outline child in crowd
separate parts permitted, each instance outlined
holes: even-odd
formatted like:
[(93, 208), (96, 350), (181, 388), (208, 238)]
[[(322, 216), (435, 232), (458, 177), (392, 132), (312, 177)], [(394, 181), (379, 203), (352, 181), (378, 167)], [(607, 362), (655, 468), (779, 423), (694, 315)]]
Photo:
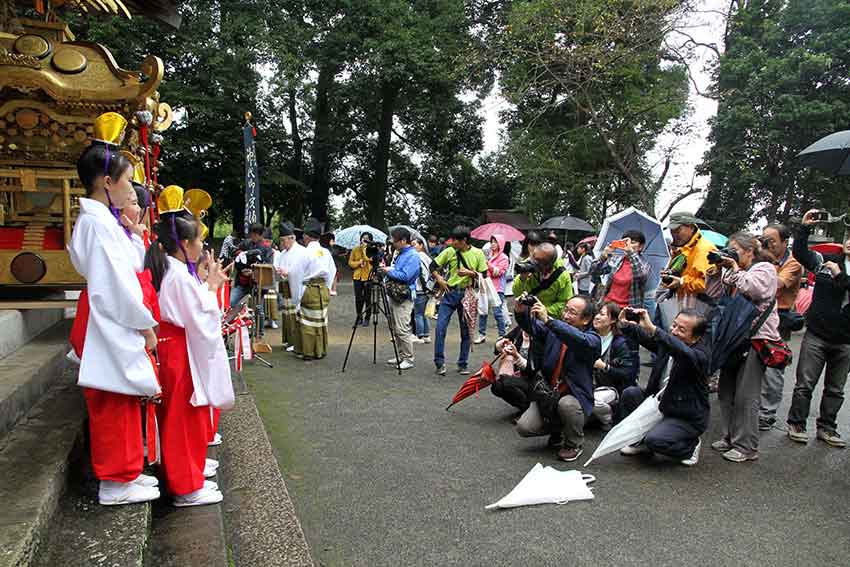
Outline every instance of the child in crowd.
[(210, 259), (205, 282), (199, 278), (195, 266), (201, 257), (203, 249), (199, 222), (183, 209), (183, 190), (176, 186), (169, 186), (159, 197), (160, 220), (154, 228), (158, 244), (149, 249), (145, 261), (153, 276), (153, 283), (158, 292), (161, 316), (159, 350), (160, 378), (165, 393), (158, 412), (162, 450), (162, 465), (168, 489), (174, 496), (175, 506), (194, 506), (221, 502), (222, 495), (215, 483), (203, 479), (214, 475), (217, 462), (205, 458), (211, 430), (211, 408), (229, 409), (235, 403), (227, 355), (221, 333), (221, 316), (216, 297), (217, 291), (229, 277), (219, 263)]
[(100, 480), (99, 500), (104, 506), (150, 501), (160, 497), (156, 479), (142, 474), (144, 460), (140, 405), (140, 399), (158, 395), (160, 390), (147, 349), (155, 349), (157, 341), (153, 328), (157, 323), (143, 300), (143, 292), (135, 273), (141, 269), (141, 256), (126, 228), (119, 223), (119, 211), (126, 206), (133, 193), (131, 182), (132, 168), (128, 159), (108, 146), (97, 144), (87, 149), (79, 159), (76, 169), (88, 195), (80, 200), (80, 214), (75, 224), (69, 248), (70, 258), (75, 268), (87, 281), (89, 312), (85, 333), (85, 350), (80, 346), (80, 368), (78, 382), (83, 388), (88, 408), (92, 465), (96, 477)]

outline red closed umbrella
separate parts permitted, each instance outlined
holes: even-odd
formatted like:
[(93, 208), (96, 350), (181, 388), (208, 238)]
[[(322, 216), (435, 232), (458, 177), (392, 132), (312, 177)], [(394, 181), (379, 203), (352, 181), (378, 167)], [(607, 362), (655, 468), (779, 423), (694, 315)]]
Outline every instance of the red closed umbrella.
[(496, 379), (495, 370), (490, 362), (485, 361), (480, 369), (466, 380), (457, 392), (450, 403), (446, 408), (447, 411), (455, 404), (468, 397), (479, 392), (480, 390), (488, 387), (494, 383)]
[(479, 226), (471, 231), (471, 236), (477, 240), (488, 241), (493, 235), (498, 234), (503, 235), (507, 241), (521, 241), (525, 239), (525, 235), (520, 230), (503, 223), (488, 223)]
[(843, 255), (843, 245), (836, 243), (821, 243), (810, 246), (811, 249), (822, 254), (837, 255)]

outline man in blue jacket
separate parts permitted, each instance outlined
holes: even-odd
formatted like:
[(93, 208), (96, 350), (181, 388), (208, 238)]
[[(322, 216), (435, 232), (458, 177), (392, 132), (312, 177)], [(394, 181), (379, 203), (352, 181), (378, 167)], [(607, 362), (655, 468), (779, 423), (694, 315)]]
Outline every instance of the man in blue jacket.
[(403, 300), (390, 296), (391, 315), (399, 359), (394, 358), (387, 361), (392, 366), (398, 365), (403, 370), (414, 368), (414, 356), (411, 329), (411, 316), (415, 294), (415, 285), (420, 273), (420, 258), (411, 243), (411, 234), (407, 228), (397, 227), (391, 231), (392, 245), (396, 252), (395, 259), (391, 267), (382, 266), (378, 269), (389, 279), (407, 284), (409, 292)]
[(517, 322), (531, 337), (533, 349), (543, 348), (544, 367), (556, 369), (552, 376), (541, 376), (540, 380), (548, 381), (559, 398), (553, 415), (538, 401), (533, 402), (517, 422), (517, 432), (524, 437), (550, 434), (549, 446), (559, 449), (557, 458), (568, 462), (575, 461), (583, 453), (584, 425), (593, 408), (593, 364), (601, 355), (601, 338), (589, 328), (595, 313), (593, 301), (588, 296), (576, 296), (569, 299), (563, 311), (561, 320), (551, 317), (545, 305), (537, 300), (529, 311), (521, 302), (527, 295), (523, 294), (517, 301), (516, 308)]
[[(669, 378), (660, 399), (659, 410), (664, 416), (661, 422), (648, 432), (642, 443), (623, 448), (620, 454), (631, 455), (647, 452), (657, 453), (679, 460), (683, 465), (693, 466), (698, 463), (700, 451), (700, 435), (707, 430), (710, 414), (708, 380), (708, 371), (711, 354), (710, 340), (706, 335), (708, 327), (706, 319), (695, 310), (686, 309), (680, 312), (673, 321), (669, 332), (654, 326), (646, 309), (630, 309), (640, 318), (638, 323), (626, 319), (628, 310), (621, 311), (619, 322), (623, 333), (657, 355), (656, 364), (666, 366), (669, 357), (673, 360)], [(621, 406), (625, 418), (644, 400), (644, 394), (637, 385), (625, 390), (621, 397)]]

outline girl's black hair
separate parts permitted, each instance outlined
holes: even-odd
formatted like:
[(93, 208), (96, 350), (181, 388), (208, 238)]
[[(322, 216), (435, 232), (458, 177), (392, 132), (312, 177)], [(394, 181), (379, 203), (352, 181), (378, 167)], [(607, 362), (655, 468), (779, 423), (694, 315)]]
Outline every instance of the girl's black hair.
[[(151, 245), (145, 254), (145, 268), (151, 270), (153, 286), (158, 292), (168, 268), (167, 256), (176, 254), (181, 248), (179, 240), (192, 240), (198, 237), (200, 230), (199, 225), (189, 211), (182, 211), (175, 213), (166, 213), (160, 216), (159, 222), (155, 223), (152, 229), (157, 238), (156, 242)], [(176, 234), (176, 240), (172, 230), (172, 225)]]
[(100, 177), (108, 176), (116, 180), (128, 169), (132, 167), (128, 158), (117, 151), (111, 150), (101, 144), (93, 144), (84, 151), (77, 162), (77, 173), (86, 191), (87, 197), (93, 193), (95, 181)]
[(133, 182), (133, 187), (135, 191), (137, 197), (138, 205), (140, 208), (143, 215), (149, 207), (150, 193), (143, 185)]

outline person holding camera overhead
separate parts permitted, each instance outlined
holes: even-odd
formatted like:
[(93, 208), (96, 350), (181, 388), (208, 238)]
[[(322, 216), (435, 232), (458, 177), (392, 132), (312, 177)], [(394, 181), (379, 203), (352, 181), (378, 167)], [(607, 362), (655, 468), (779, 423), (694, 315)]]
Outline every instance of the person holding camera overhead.
[(781, 341), (776, 300), (778, 279), (775, 267), (761, 249), (761, 243), (752, 233), (738, 232), (729, 237), (728, 247), (720, 252), (711, 253), (709, 259), (724, 268), (722, 280), (728, 292), (742, 294), (754, 304), (759, 314), (752, 326), (751, 343), (747, 345), (745, 358), (732, 356), (721, 370), (718, 393), (721, 412), (721, 438), (712, 444), (713, 449), (722, 452), (725, 459), (737, 463), (758, 460), (758, 422), (762, 387), (766, 366), (756, 349), (755, 341)]
[(558, 459), (568, 462), (575, 461), (583, 453), (584, 423), (592, 413), (594, 405), (593, 369), (595, 361), (601, 357), (601, 339), (590, 327), (595, 311), (591, 297), (577, 296), (568, 300), (560, 320), (550, 316), (549, 309), (536, 297), (526, 294), (517, 299), (515, 311), (519, 326), (530, 335), (533, 343), (542, 345), (543, 368), (555, 368), (552, 376), (537, 375), (530, 396), (532, 403), (517, 421), (517, 432), (522, 438), (550, 434), (549, 446), (558, 449)]
[[(611, 242), (602, 252), (597, 260), (592, 263), (590, 270), (591, 275), (599, 276), (610, 274), (605, 291), (601, 296), (605, 302), (614, 302), (622, 308), (627, 306), (638, 307), (643, 306), (645, 284), (652, 268), (641, 256), (646, 240), (644, 234), (636, 230), (625, 231), (621, 239)], [(617, 249), (622, 250), (622, 254), (615, 253)]]
[[(469, 228), (464, 226), (456, 226), (451, 233), (452, 243), (433, 260), (429, 269), (443, 295), (438, 312), (438, 318), (434, 344), (434, 359), (437, 375), (446, 376), (445, 357), (445, 342), (448, 325), (453, 314), (457, 313), (460, 326), (461, 342), (460, 351), (457, 363), (457, 369), (460, 374), (468, 374), (468, 360), (471, 343), (469, 328), (464, 321), (462, 301), (467, 289), (473, 286), (480, 274), (486, 277), (488, 266), (483, 251), (469, 243), (471, 237)], [(448, 268), (447, 278), (442, 276), (439, 271), (444, 267)]]
[(555, 246), (548, 242), (532, 245), (532, 235), (529, 233), (529, 260), (517, 263), (514, 268), (515, 276), (512, 289), (515, 297), (527, 293), (536, 297), (546, 306), (550, 317), (560, 318), (569, 299), (574, 295), (571, 276), (565, 267), (563, 259), (557, 257)]
[(409, 229), (397, 227), (391, 231), (392, 246), (395, 251), (393, 266), (381, 266), (377, 270), (387, 278), (387, 291), (390, 302), (393, 330), (398, 351), (398, 358), (389, 359), (387, 364), (398, 365), (400, 369), (405, 370), (414, 368), (414, 353), (412, 344), (411, 321), (411, 314), (416, 293), (416, 282), (420, 274), (420, 257), (410, 242), (411, 236)]
[[(348, 263), (353, 270), (353, 282), (357, 317), (355, 324), (361, 324), (367, 326), (371, 317), (371, 298), (365, 296), (368, 289), (368, 282), (372, 267), (371, 261), (367, 253), (367, 249), (372, 242), (372, 235), (368, 232), (363, 232), (360, 236), (360, 244), (352, 250), (349, 256)], [(365, 304), (365, 317), (364, 314), (364, 302)]]
[(806, 422), (809, 416), (812, 394), (825, 367), (825, 378), (819, 416), (817, 420), (817, 438), (836, 448), (846, 448), (846, 443), (837, 432), (837, 415), (843, 403), (845, 385), (850, 366), (850, 278), (850, 238), (846, 237), (843, 246), (843, 255), (826, 255), (821, 257), (808, 248), (808, 239), (814, 224), (828, 220), (828, 214), (822, 211), (810, 210), (804, 216), (793, 245), (793, 256), (808, 270), (816, 274), (812, 303), (806, 315), (807, 329), (802, 341), (796, 373), (796, 382), (787, 421), (789, 438), (800, 443), (807, 443)]

